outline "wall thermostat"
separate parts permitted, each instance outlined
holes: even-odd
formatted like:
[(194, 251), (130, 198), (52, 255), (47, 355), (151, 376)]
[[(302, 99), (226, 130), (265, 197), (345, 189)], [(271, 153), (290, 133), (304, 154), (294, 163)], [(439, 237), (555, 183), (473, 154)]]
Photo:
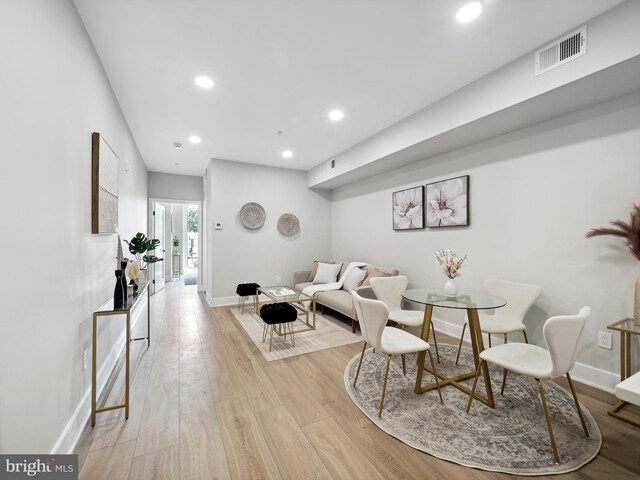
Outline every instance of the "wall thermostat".
[(217, 230), (222, 230), (223, 228), (223, 226), (222, 222), (216, 222), (214, 227), (216, 231)]

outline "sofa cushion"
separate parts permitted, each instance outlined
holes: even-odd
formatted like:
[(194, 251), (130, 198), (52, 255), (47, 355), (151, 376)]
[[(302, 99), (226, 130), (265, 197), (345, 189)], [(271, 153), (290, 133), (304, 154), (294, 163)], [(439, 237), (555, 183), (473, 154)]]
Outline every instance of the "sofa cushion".
[(344, 279), (343, 288), (345, 291), (350, 292), (354, 289), (361, 285), (361, 284), (367, 275), (366, 271), (360, 268), (352, 268), (346, 275)]
[(336, 264), (336, 262), (334, 261), (319, 261), (317, 260), (313, 262), (313, 263), (311, 271), (309, 275), (309, 282), (313, 282), (315, 278), (317, 271), (319, 262), (320, 263)]
[(377, 268), (372, 268), (369, 272), (367, 276), (362, 283), (362, 286), (369, 286), (370, 284), (370, 279), (376, 277), (388, 277), (393, 276), (389, 273), (385, 272)]
[(329, 264), (320, 262), (318, 265), (317, 271), (313, 281), (314, 284), (325, 284), (332, 283), (336, 282), (337, 278), (339, 272), (342, 267), (342, 264)]
[(302, 292), (306, 287), (313, 285), (312, 282), (305, 282), (301, 283), (298, 283), (294, 285), (295, 290)]
[(354, 317), (353, 306), (353, 302), (350, 294), (343, 290), (331, 290), (333, 291), (319, 292), (317, 294), (317, 302), (352, 318)]

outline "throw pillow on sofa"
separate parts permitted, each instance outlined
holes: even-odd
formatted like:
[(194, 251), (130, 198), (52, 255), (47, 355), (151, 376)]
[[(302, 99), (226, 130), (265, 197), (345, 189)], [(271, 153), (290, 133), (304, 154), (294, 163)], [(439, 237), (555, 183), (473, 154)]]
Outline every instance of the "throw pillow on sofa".
[(352, 268), (346, 276), (344, 280), (343, 287), (344, 291), (350, 292), (359, 286), (363, 281), (367, 275), (366, 271), (360, 268)]
[(315, 278), (317, 271), (319, 262), (320, 263), (334, 264), (337, 262), (333, 261), (314, 261), (313, 264), (309, 277), (309, 282), (313, 282)]
[(332, 264), (319, 262), (316, 274), (312, 284), (320, 284), (335, 283), (337, 279), (338, 274), (342, 268), (342, 264)]
[(393, 275), (383, 272), (376, 268), (373, 268), (365, 279), (362, 284), (362, 286), (370, 286), (370, 279), (374, 277), (389, 277)]

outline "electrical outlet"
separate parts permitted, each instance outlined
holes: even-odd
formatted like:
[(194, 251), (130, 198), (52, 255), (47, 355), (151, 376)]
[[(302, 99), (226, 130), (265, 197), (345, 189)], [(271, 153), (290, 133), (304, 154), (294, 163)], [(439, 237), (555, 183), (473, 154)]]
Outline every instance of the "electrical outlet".
[(86, 370), (87, 366), (87, 362), (88, 350), (84, 350), (83, 355), (83, 370)]
[(598, 332), (597, 342), (597, 346), (603, 348), (611, 350), (612, 348), (612, 334), (607, 332), (603, 332), (602, 331)]
[(277, 284), (281, 284), (281, 276), (279, 275), (277, 276), (276, 277), (276, 282)]

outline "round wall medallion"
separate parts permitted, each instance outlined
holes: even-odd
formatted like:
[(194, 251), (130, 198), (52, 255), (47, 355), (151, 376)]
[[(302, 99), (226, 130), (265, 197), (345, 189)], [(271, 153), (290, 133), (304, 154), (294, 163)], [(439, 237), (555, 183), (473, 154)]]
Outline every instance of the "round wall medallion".
[(264, 208), (258, 203), (251, 202), (244, 205), (240, 210), (239, 214), (241, 223), (245, 228), (253, 230), (258, 229), (263, 226), (266, 217)]
[(299, 221), (297, 217), (293, 214), (289, 213), (284, 213), (279, 219), (277, 223), (277, 228), (280, 234), (288, 237), (296, 235), (299, 231)]

